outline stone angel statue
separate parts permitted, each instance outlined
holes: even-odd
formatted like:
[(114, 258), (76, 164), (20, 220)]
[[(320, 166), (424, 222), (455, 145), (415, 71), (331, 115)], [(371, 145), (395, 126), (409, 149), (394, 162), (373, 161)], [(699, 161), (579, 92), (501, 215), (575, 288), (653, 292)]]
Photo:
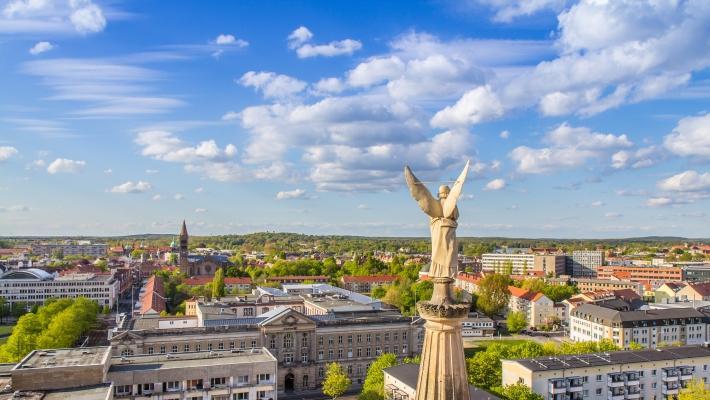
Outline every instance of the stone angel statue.
[(438, 199), (434, 198), (424, 184), (414, 175), (409, 167), (405, 165), (404, 175), (411, 194), (421, 208), (430, 218), (430, 227), (432, 247), (431, 267), (429, 273), (430, 278), (454, 278), (457, 272), (457, 262), (458, 248), (456, 236), (457, 220), (459, 216), (458, 209), (456, 204), (461, 192), (468, 173), (470, 161), (467, 162), (463, 170), (450, 189), (446, 184), (439, 187)]

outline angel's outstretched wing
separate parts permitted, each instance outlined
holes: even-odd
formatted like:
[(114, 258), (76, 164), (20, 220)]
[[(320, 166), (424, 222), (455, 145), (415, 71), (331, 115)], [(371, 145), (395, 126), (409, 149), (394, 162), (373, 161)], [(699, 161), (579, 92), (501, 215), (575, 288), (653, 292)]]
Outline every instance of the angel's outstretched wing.
[(451, 216), (456, 206), (456, 203), (462, 191), (462, 188), (467, 176), (469, 168), (470, 162), (468, 160), (463, 170), (452, 186), (449, 193), (447, 197), (444, 201), (443, 208), (443, 216), (447, 218)]
[(435, 198), (431, 194), (424, 184), (414, 175), (409, 167), (405, 165), (404, 173), (406, 181), (412, 196), (417, 202), (422, 210), (431, 217), (439, 217), (443, 216), (442, 209), (440, 202)]

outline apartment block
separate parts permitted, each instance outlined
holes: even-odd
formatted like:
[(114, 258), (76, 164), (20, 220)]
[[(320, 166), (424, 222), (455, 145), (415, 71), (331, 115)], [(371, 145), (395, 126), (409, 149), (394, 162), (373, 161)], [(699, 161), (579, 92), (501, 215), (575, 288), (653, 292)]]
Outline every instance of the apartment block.
[(112, 274), (76, 273), (57, 277), (42, 270), (31, 268), (22, 270), (13, 270), (0, 275), (0, 295), (10, 304), (20, 302), (26, 304), (29, 308), (33, 305), (42, 305), (48, 298), (68, 298), (85, 297), (95, 301), (101, 306), (114, 307), (120, 288), (120, 283)]
[(566, 262), (566, 272), (573, 277), (594, 277), (598, 268), (604, 264), (604, 251), (594, 251), (584, 250), (582, 251), (573, 251), (571, 254), (567, 255)]
[(369, 275), (365, 276), (344, 276), (340, 279), (344, 289), (360, 293), (371, 293), (375, 288), (393, 284), (398, 278), (396, 275)]
[(487, 253), (482, 255), (482, 270), (485, 272), (495, 272), (504, 273), (507, 265), (512, 265), (512, 275), (524, 275), (536, 271), (544, 275), (558, 276), (565, 273), (565, 256), (561, 255), (545, 255), (529, 253)]
[(539, 327), (548, 323), (552, 317), (558, 316), (554, 307), (554, 303), (542, 293), (519, 288), (510, 285), (508, 289), (511, 294), (508, 305), (508, 311), (515, 312), (521, 312), (525, 314), (529, 325), (533, 327)]
[(598, 341), (602, 339), (612, 340), (619, 347), (628, 349), (632, 341), (650, 349), (672, 344), (693, 345), (703, 344), (707, 337), (708, 316), (702, 312), (693, 308), (658, 309), (629, 311), (620, 311), (592, 304), (583, 304), (570, 311), (570, 339), (574, 341)]
[(589, 278), (577, 278), (573, 280), (580, 292), (594, 292), (598, 291), (621, 290), (630, 289), (640, 295), (643, 295), (643, 286), (641, 283), (632, 281), (624, 280), (598, 279)]
[(64, 255), (62, 256), (79, 255), (96, 258), (105, 256), (107, 254), (108, 246), (107, 244), (64, 244), (56, 243), (54, 244), (34, 244), (31, 246), (33, 254), (38, 255), (51, 256), (57, 253)]
[(707, 382), (710, 377), (710, 349), (704, 346), (669, 347), (661, 350), (622, 351), (518, 360), (502, 360), (502, 382), (504, 386), (521, 382), (548, 400), (618, 400), (633, 399), (646, 400), (675, 398), (681, 389), (693, 378)]
[(667, 282), (676, 282), (683, 281), (683, 269), (679, 267), (633, 266), (602, 266), (597, 269), (597, 279), (620, 280), (644, 283), (648, 283), (655, 288)]

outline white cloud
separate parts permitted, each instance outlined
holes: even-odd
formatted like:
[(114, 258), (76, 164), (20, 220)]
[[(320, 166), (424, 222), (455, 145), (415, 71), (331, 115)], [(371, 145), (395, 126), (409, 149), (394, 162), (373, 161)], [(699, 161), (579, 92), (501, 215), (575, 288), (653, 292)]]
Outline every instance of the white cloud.
[(46, 162), (42, 159), (36, 159), (38, 160), (34, 160), (27, 169), (44, 169), (45, 165), (46, 167)]
[(173, 197), (175, 200), (180, 201), (185, 199), (185, 196), (182, 194), (178, 193), (173, 196)]
[(110, 192), (120, 194), (133, 194), (144, 193), (150, 190), (153, 186), (148, 182), (142, 181), (138, 181), (134, 183), (133, 181), (128, 181), (124, 183), (110, 188)]
[(357, 209), (363, 210), (367, 210), (371, 208), (366, 204), (359, 204), (357, 207)]
[(197, 208), (193, 211), (195, 211), (195, 213), (206, 213), (208, 210), (205, 208)]
[(292, 49), (296, 49), (301, 45), (311, 40), (313, 36), (312, 32), (304, 26), (300, 26), (300, 27), (294, 30), (288, 37), (289, 47)]
[(29, 49), (29, 53), (32, 55), (38, 55), (45, 52), (52, 50), (54, 47), (50, 42), (46, 41), (41, 41), (36, 43), (33, 47)]
[(224, 114), (221, 118), (221, 120), (225, 121), (229, 121), (234, 120), (239, 118), (239, 112), (229, 111), (228, 112)]
[(630, 151), (622, 150), (613, 154), (611, 158), (611, 166), (615, 169), (621, 169), (629, 167), (636, 169), (649, 167), (654, 165), (663, 160), (665, 156), (662, 150), (656, 146), (649, 146), (640, 148), (635, 151)]
[(77, 173), (83, 170), (86, 164), (85, 161), (78, 160), (74, 160), (62, 158), (56, 158), (47, 168), (47, 172), (51, 174), (64, 173)]
[(591, 203), (592, 208), (593, 207), (600, 207), (605, 205), (606, 204), (602, 201), (595, 201)]
[(665, 136), (664, 144), (667, 149), (678, 156), (705, 158), (710, 159), (710, 113), (705, 115), (694, 117), (687, 117), (680, 120), (674, 129), (669, 135)]
[(515, 19), (521, 17), (529, 16), (545, 10), (551, 10), (558, 11), (563, 8), (567, 0), (476, 0), (478, 3), (489, 6), (495, 10), (495, 14), (492, 20), (499, 22), (510, 23)]
[(623, 215), (617, 212), (608, 212), (604, 214), (605, 218), (614, 219), (622, 217)]
[(505, 188), (507, 184), (505, 180), (499, 178), (489, 181), (485, 186), (484, 190), (489, 191), (495, 191), (500, 190)]
[(145, 172), (147, 174), (155, 174), (159, 173), (159, 170), (153, 169), (146, 169)]
[(365, 62), (358, 64), (355, 68), (348, 72), (347, 77), (348, 82), (351, 86), (358, 87), (366, 87), (399, 77), (403, 73), (405, 66), (403, 62), (395, 55), (390, 57), (385, 57), (373, 58)]
[(316, 94), (324, 94), (341, 93), (345, 88), (345, 84), (338, 78), (333, 77), (329, 78), (324, 78), (319, 81), (312, 87)]
[(104, 170), (103, 173), (109, 175), (113, 173), (113, 170), (110, 168), (108, 168)]
[(702, 173), (692, 170), (688, 170), (658, 182), (658, 187), (662, 190), (673, 192), (701, 192), (706, 191), (710, 193), (710, 172)]
[(292, 32), (287, 38), (288, 42), (289, 48), (295, 50), (299, 58), (307, 58), (319, 56), (330, 57), (342, 55), (351, 55), (356, 51), (362, 48), (362, 43), (353, 39), (347, 39), (335, 41), (325, 44), (313, 44), (309, 43), (314, 35), (308, 28), (301, 26)]
[(157, 194), (152, 197), (153, 202), (154, 201), (160, 201), (162, 198), (163, 197), (159, 194)]
[(15, 155), (18, 154), (18, 150), (14, 147), (10, 146), (0, 146), (0, 162), (2, 162), (6, 161)]
[(102, 117), (122, 115), (138, 115), (164, 113), (183, 105), (184, 101), (174, 98), (156, 95), (152, 84), (160, 79), (162, 75), (158, 71), (146, 68), (127, 61), (112, 61), (101, 59), (56, 58), (56, 59), (37, 60), (24, 63), (21, 68), (22, 72), (38, 78), (41, 83), (53, 89), (55, 93), (46, 99), (53, 101), (68, 102), (77, 102), (86, 106), (71, 113), (75, 115), (89, 117)]
[(14, 206), (2, 207), (0, 205), (0, 212), (25, 212), (30, 211), (29, 207), (25, 205), (12, 205)]
[(338, 41), (333, 41), (327, 44), (316, 45), (306, 44), (299, 47), (296, 51), (299, 58), (307, 58), (320, 56), (329, 57), (344, 55), (351, 55), (356, 51), (362, 48), (362, 43), (359, 41), (351, 39), (346, 39)]
[(238, 39), (234, 36), (230, 34), (219, 34), (214, 41), (215, 44), (222, 46), (226, 46), (245, 47), (249, 45), (249, 43), (242, 39)]
[(306, 190), (302, 189), (293, 189), (295, 190), (285, 191), (279, 191), (276, 195), (276, 199), (280, 200), (295, 199), (303, 199), (307, 198), (307, 194)]
[(510, 132), (508, 130), (504, 130), (500, 132), (499, 137), (503, 139), (508, 139), (510, 136)]
[(489, 86), (480, 86), (468, 92), (456, 102), (453, 106), (449, 106), (437, 112), (431, 120), (431, 125), (436, 128), (466, 127), (472, 125), (497, 118), (503, 115), (504, 109), (501, 103)]
[(516, 147), (509, 155), (517, 164), (517, 171), (522, 173), (535, 174), (548, 173), (578, 167), (585, 164), (588, 160), (601, 157), (616, 149), (633, 146), (625, 135), (617, 135), (594, 132), (585, 127), (573, 127), (564, 123), (545, 135), (543, 141), (551, 147), (534, 149), (524, 146)]
[(223, 149), (219, 148), (214, 140), (201, 141), (197, 146), (191, 146), (179, 139), (170, 132), (157, 130), (140, 132), (133, 141), (142, 147), (141, 154), (145, 156), (164, 161), (184, 163), (188, 164), (211, 161), (225, 161), (235, 156), (237, 152), (236, 146), (229, 144)]
[(86, 34), (99, 32), (105, 29), (107, 22), (102, 9), (90, 0), (51, 1), (39, 0), (11, 0), (6, 3), (0, 15), (0, 33), (15, 34), (62, 34), (73, 33)]
[(242, 76), (237, 82), (246, 87), (254, 87), (256, 91), (260, 91), (265, 98), (287, 98), (295, 95), (303, 91), (308, 84), (295, 78), (285, 75), (276, 74), (272, 72), (261, 72), (249, 71)]
[(204, 192), (204, 188), (200, 187), (194, 189), (194, 192), (200, 194), (198, 193), (202, 193)]
[(670, 205), (674, 203), (673, 199), (668, 197), (653, 197), (655, 198), (650, 198), (646, 201), (646, 205), (650, 207), (660, 207)]

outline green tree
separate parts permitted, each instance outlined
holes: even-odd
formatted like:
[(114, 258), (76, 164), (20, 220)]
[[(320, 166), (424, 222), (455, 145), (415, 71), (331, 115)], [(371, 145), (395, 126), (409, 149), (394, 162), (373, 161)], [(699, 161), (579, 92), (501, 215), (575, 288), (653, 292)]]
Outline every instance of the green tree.
[(102, 313), (105, 315), (106, 315), (110, 314), (111, 310), (109, 306), (108, 305), (104, 305), (102, 309)]
[(527, 319), (525, 313), (520, 311), (514, 311), (508, 313), (507, 320), (507, 328), (510, 333), (518, 333), (527, 327)]
[(343, 394), (348, 389), (351, 384), (351, 381), (339, 363), (333, 362), (328, 365), (326, 373), (322, 391), (325, 395), (335, 399)]
[(212, 298), (217, 299), (225, 296), (224, 270), (220, 267), (215, 273), (212, 283)]
[(384, 297), (387, 292), (387, 288), (384, 286), (378, 286), (373, 289), (371, 294), (373, 298), (379, 299), (383, 297)]
[(513, 385), (508, 385), (504, 387), (502, 391), (503, 397), (509, 400), (544, 400), (544, 397), (538, 393), (532, 392), (531, 388), (524, 384), (519, 382)]
[(380, 400), (384, 399), (384, 369), (397, 365), (397, 359), (395, 354), (390, 353), (386, 353), (381, 355), (372, 363), (368, 369), (362, 392), (358, 399), (363, 400)]
[(500, 313), (507, 305), (510, 297), (510, 293), (508, 289), (509, 281), (508, 277), (503, 275), (494, 273), (483, 278), (480, 282), (478, 292), (478, 298), (475, 306), (486, 315), (491, 316)]
[(467, 359), (468, 379), (470, 384), (485, 389), (492, 388), (500, 385), (502, 378), (500, 355), (493, 351), (490, 347), (485, 351), (476, 353), (473, 357)]
[(645, 348), (644, 346), (637, 342), (633, 341), (629, 344), (629, 350), (641, 350)]
[(4, 297), (0, 297), (0, 323), (4, 323), (6, 317), (10, 315), (10, 311), (8, 307), (6, 299)]
[(702, 380), (698, 379), (692, 379), (688, 384), (686, 388), (681, 389), (678, 395), (678, 400), (705, 400), (710, 399), (710, 388)]

